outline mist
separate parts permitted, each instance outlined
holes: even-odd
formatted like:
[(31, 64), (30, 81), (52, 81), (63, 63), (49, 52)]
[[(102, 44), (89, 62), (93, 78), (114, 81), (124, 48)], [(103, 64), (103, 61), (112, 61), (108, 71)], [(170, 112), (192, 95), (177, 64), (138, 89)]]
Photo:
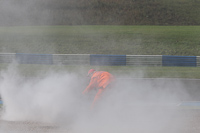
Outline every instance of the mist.
[[(70, 0), (60, 0), (59, 2), (55, 0), (4, 0), (0, 0), (0, 26), (26, 26), (47, 25), (72, 25), (83, 24), (85, 23), (80, 11), (76, 9), (82, 1)], [(69, 10), (72, 9), (74, 10)]]
[(1, 10), (0, 19), (0, 25), (13, 26), (17, 26), (36, 25), (40, 25), (48, 22), (50, 17), (50, 13), (49, 13), (45, 10), (41, 10), (42, 6), (41, 4), (42, 2), (37, 1), (39, 0), (17, 0), (19, 1), (11, 0), (1, 0), (0, 3), (0, 12)]
[[(187, 124), (180, 115), (179, 103), (184, 100), (190, 100), (191, 96), (187, 92), (182, 82), (172, 80), (169, 82), (162, 80), (157, 80), (133, 79), (128, 76), (121, 78), (117, 74), (116, 80), (111, 89), (106, 90), (93, 110), (89, 108), (97, 91), (92, 91), (87, 95), (81, 95), (90, 80), (80, 74), (84, 70), (77, 70), (77, 73), (73, 73), (66, 71), (57, 71), (51, 70), (43, 75), (42, 72), (37, 76), (30, 78), (26, 78), (21, 75), (18, 69), (19, 65), (13, 64), (1, 72), (0, 92), (3, 100), (4, 107), (4, 111), (2, 112), (1, 119), (5, 121), (11, 121), (20, 122), (24, 121), (44, 123), (48, 123), (54, 125), (59, 129), (66, 130), (73, 133), (77, 133), (81, 132), (86, 133), (115, 132), (119, 133), (124, 132), (130, 133), (131, 132), (152, 133), (169, 132), (180, 132), (184, 129), (183, 125)], [(9, 127), (8, 129), (4, 129), (4, 131), (10, 131)]]
[[(55, 126), (57, 131), (63, 130), (73, 133), (113, 133), (111, 132), (120, 133), (130, 133), (134, 132), (141, 133), (170, 133), (181, 133), (189, 122), (184, 119), (180, 113), (179, 104), (182, 101), (186, 100), (191, 100), (191, 96), (187, 91), (187, 89), (184, 83), (178, 80), (154, 80), (136, 79), (146, 71), (134, 72), (130, 74), (122, 75), (118, 75), (112, 74), (117, 78), (111, 89), (106, 90), (98, 103), (92, 111), (90, 107), (97, 90), (92, 91), (87, 95), (82, 95), (82, 91), (87, 87), (89, 80), (86, 76), (82, 76), (83, 71), (81, 68), (75, 73), (68, 71), (60, 71), (48, 70), (30, 78), (24, 77), (19, 71), (19, 66), (16, 64), (10, 64), (8, 68), (1, 71), (0, 76), (2, 77), (0, 81), (0, 92), (3, 102), (4, 109), (1, 115), (1, 121), (16, 122), (30, 122), (43, 123)], [(15, 0), (8, 0), (6, 1), (0, 1), (1, 14), (0, 21), (1, 21), (0, 25), (32, 25), (37, 24), (41, 25), (45, 23), (51, 24), (51, 14), (46, 10), (40, 11), (39, 9), (41, 5), (37, 5), (37, 1), (30, 0), (18, 2)], [(32, 127), (25, 130), (26, 124), (22, 124), (20, 129), (16, 129), (15, 123), (8, 126), (0, 126), (0, 132), (20, 131), (27, 132), (34, 132), (36, 127)], [(26, 53), (32, 52), (33, 46), (29, 46), (27, 41), (28, 47), (21, 46)], [(104, 44), (111, 44), (113, 48), (116, 42), (116, 41), (112, 39)], [(45, 50), (54, 53), (54, 48), (50, 46)], [(142, 41), (142, 39), (138, 39), (134, 45), (139, 45)], [(129, 43), (125, 40), (121, 40), (122, 42)], [(103, 39), (103, 35), (98, 37)], [(15, 51), (17, 48), (15, 43), (15, 45)], [(10, 128), (14, 126), (14, 130)], [(37, 49), (33, 52), (38, 52)], [(20, 38), (24, 41), (24, 38)], [(79, 18), (83, 21), (81, 17)]]

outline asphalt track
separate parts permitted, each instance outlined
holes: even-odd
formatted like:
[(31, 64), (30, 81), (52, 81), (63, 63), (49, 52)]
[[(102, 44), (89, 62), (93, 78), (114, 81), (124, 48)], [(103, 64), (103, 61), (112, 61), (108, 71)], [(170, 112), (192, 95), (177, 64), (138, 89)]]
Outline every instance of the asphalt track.
[[(167, 107), (170, 111), (172, 108), (170, 107), (176, 108), (176, 111), (179, 111), (177, 116), (174, 117), (173, 121), (180, 119), (187, 125), (181, 125), (177, 123), (177, 125), (171, 125), (171, 127), (166, 127), (166, 132), (167, 133), (171, 132), (173, 133), (173, 131), (177, 133), (199, 133), (200, 129), (199, 122), (200, 124), (200, 96), (199, 98), (200, 90), (200, 80), (196, 79), (169, 79), (163, 78), (155, 79), (145, 78), (147, 79), (125, 78), (119, 78), (118, 81), (120, 81), (122, 86), (126, 85), (131, 83), (132, 84), (134, 84), (137, 89), (143, 89), (148, 92), (153, 90), (155, 91), (159, 91), (165, 93), (166, 91), (171, 92), (177, 96), (181, 98), (182, 98), (180, 102), (172, 103), (174, 102), (164, 105), (152, 104), (148, 104), (138, 105), (137, 103), (129, 104), (129, 108), (133, 109), (139, 106), (143, 106), (146, 108), (153, 107), (151, 106), (158, 107), (162, 107), (160, 108)], [(41, 133), (71, 133), (69, 128), (60, 128), (58, 125), (50, 123), (31, 122), (29, 121), (8, 121), (0, 119), (0, 133), (6, 132), (23, 133), (36, 133), (34, 132)], [(188, 93), (187, 97), (183, 96), (181, 92), (183, 91)], [(148, 121), (149, 123), (153, 123), (153, 119), (152, 121)], [(145, 121), (140, 121), (138, 122), (142, 123)]]
[(119, 78), (118, 80), (125, 86), (131, 82), (131, 85), (134, 85), (136, 89), (141, 89), (155, 91), (163, 91), (163, 92), (167, 91), (165, 90), (170, 91), (178, 96), (180, 96), (182, 91), (188, 94), (188, 97), (182, 97), (182, 102), (193, 101), (200, 101), (200, 95), (199, 97), (200, 91), (200, 79), (193, 79), (175, 78)]

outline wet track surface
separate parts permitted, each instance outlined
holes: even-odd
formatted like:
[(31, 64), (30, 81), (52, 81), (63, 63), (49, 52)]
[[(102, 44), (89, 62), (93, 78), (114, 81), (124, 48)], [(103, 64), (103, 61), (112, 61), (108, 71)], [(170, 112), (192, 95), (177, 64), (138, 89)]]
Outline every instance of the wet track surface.
[(28, 133), (35, 132), (33, 133), (38, 132), (42, 132), (40, 133), (45, 132), (43, 133), (48, 132), (62, 132), (60, 131), (59, 131), (58, 127), (54, 125), (46, 123), (45, 125), (45, 123), (33, 122), (23, 121), (25, 122), (21, 121), (10, 121), (0, 120), (0, 132), (16, 132), (23, 133), (30, 132)]
[(120, 78), (116, 80), (118, 80), (122, 86), (132, 86), (132, 90), (140, 89), (146, 91), (151, 90), (152, 92), (155, 91), (165, 92), (167, 91), (178, 96), (181, 96), (181, 94), (185, 93), (188, 95), (182, 97), (182, 101), (200, 101), (200, 95), (199, 97), (200, 91), (200, 79), (188, 79), (170, 78)]
[[(170, 133), (199, 133), (200, 129), (199, 122), (200, 124), (200, 111), (198, 110), (178, 110), (181, 112), (177, 113), (180, 115), (177, 115), (169, 120), (173, 122), (173, 124), (169, 124), (161, 130), (160, 127), (155, 127), (157, 126), (152, 123), (157, 123), (154, 119), (148, 120), (150, 119), (144, 120), (133, 120), (134, 125), (132, 127), (128, 127), (130, 132), (127, 133), (131, 133), (134, 132), (139, 133)], [(74, 133), (69, 129), (57, 126), (53, 124), (45, 123), (21, 121), (8, 121), (0, 120), (0, 132), (3, 133), (9, 132), (10, 133)], [(143, 127), (144, 129), (143, 131), (140, 127), (140, 129), (138, 129), (137, 125), (143, 126), (148, 125), (146, 124), (151, 125), (151, 127)], [(174, 122), (179, 121), (181, 120), (183, 122), (174, 124)], [(152, 126), (156, 129), (151, 130)], [(115, 128), (117, 127), (112, 127)]]
[[(200, 114), (199, 103), (195, 104), (192, 102), (192, 104), (187, 101), (199, 101), (200, 101), (200, 96), (199, 98), (200, 90), (200, 80), (193, 79), (144, 79), (122, 78), (116, 79), (121, 82), (117, 85), (118, 87), (123, 86), (123, 88), (128, 90), (127, 94), (133, 94), (133, 98), (136, 93), (140, 94), (142, 91), (142, 95), (137, 95), (136, 99), (142, 99), (144, 95), (147, 101), (153, 97), (157, 97), (159, 95), (170, 94), (176, 97), (175, 103), (173, 103), (173, 99), (170, 98), (174, 98), (169, 95), (165, 95), (165, 100), (169, 100), (171, 104), (156, 104), (151, 104), (155, 101), (153, 100), (149, 103), (145, 102), (139, 103), (129, 103), (125, 105), (121, 111), (125, 114), (131, 112), (133, 119), (130, 118), (126, 116), (124, 118), (123, 114), (119, 116), (119, 120), (124, 121), (124, 123), (128, 122), (131, 126), (128, 131), (128, 133), (133, 133), (131, 132), (140, 133), (199, 133), (200, 129)], [(73, 131), (67, 123), (61, 125), (53, 123), (47, 123), (28, 121), (9, 121), (0, 119), (0, 133), (8, 132), (9, 133), (78, 133)], [(153, 118), (148, 118), (150, 116), (145, 114), (147, 112), (140, 112), (140, 109), (148, 111), (154, 111), (160, 110), (157, 112), (162, 114), (157, 115), (156, 112), (154, 115), (162, 120), (152, 117)], [(144, 115), (145, 119), (134, 119), (134, 115), (138, 118), (141, 118), (137, 115)], [(157, 123), (163, 126), (164, 127), (157, 127)], [(167, 114), (161, 112), (163, 111), (168, 112)], [(182, 103), (188, 103), (186, 104), (181, 104)], [(130, 122), (133, 123), (135, 124), (130, 124)], [(131, 119), (131, 121), (126, 120)], [(149, 127), (145, 125), (150, 125)], [(177, 98), (179, 101), (177, 102)]]

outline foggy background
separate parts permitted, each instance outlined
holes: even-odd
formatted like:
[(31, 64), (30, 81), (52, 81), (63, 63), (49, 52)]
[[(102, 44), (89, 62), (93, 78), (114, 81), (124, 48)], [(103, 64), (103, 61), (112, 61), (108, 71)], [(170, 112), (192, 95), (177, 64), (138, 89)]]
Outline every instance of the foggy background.
[[(88, 133), (97, 132), (118, 132), (116, 133), (125, 132), (141, 132), (148, 133), (173, 132), (175, 133), (187, 130), (184, 126), (189, 123), (183, 116), (186, 114), (180, 112), (181, 107), (179, 106), (182, 101), (193, 100), (194, 96), (187, 92), (188, 89), (181, 80), (164, 80), (156, 79), (152, 80), (138, 79), (131, 79), (128, 74), (126, 79), (124, 74), (122, 79), (120, 75), (116, 75), (116, 80), (111, 88), (105, 91), (95, 108), (91, 111), (90, 107), (97, 90), (92, 91), (86, 95), (82, 95), (82, 92), (88, 84), (89, 80), (82, 75), (84, 71), (80, 68), (76, 73), (50, 70), (44, 73), (42, 72), (33, 78), (29, 79), (24, 78), (19, 72), (17, 64), (11, 64), (8, 68), (1, 72), (0, 91), (4, 104), (4, 110), (2, 113), (1, 120), (12, 121), (25, 121), (47, 123), (56, 126), (60, 129), (75, 133), (82, 132)], [(0, 131), (12, 131), (12, 130), (3, 126)], [(190, 86), (192, 88), (196, 90), (197, 86)]]
[(37, 24), (42, 24), (42, 22), (47, 22), (50, 14), (42, 11), (40, 7), (40, 0), (2, 0), (0, 2), (0, 25), (14, 26), (18, 26), (21, 25), (21, 26)]
[(199, 4), (200, 4), (198, 0), (189, 1), (189, 0), (181, 1), (183, 0), (147, 0), (149, 1), (141, 0), (125, 0), (127, 1), (119, 0), (56, 0), (0, 0), (0, 25), (8, 26), (17, 25), (68, 25), (200, 25), (199, 18), (200, 20), (199, 11)]
[(82, 17), (87, 14), (87, 10), (84, 10), (84, 14), (82, 9), (86, 7), (86, 8), (90, 8), (91, 6), (90, 2), (91, 3), (96, 3), (95, 1), (79, 0), (58, 0), (60, 1), (54, 0), (4, 0), (0, 0), (0, 26), (28, 26), (43, 25), (41, 26), (48, 25), (72, 25), (83, 24), (87, 24), (88, 18), (86, 19)]
[[(45, 123), (49, 123), (57, 126), (61, 129), (65, 129), (70, 132), (77, 133), (100, 133), (104, 132), (109, 133), (113, 132), (120, 133), (122, 132), (127, 133), (133, 132), (144, 133), (161, 133), (169, 132), (178, 133), (186, 130), (185, 127), (191, 123), (182, 117), (184, 114), (180, 113), (178, 104), (183, 101), (192, 100), (196, 100), (197, 92), (194, 98), (187, 90), (190, 87), (196, 90), (198, 86), (185, 86), (185, 82), (177, 80), (144, 80), (130, 79), (130, 75), (124, 75), (120, 79), (120, 75), (116, 75), (117, 79), (112, 89), (106, 91), (93, 111), (89, 109), (96, 92), (93, 91), (87, 95), (83, 95), (81, 94), (90, 80), (79, 74), (84, 72), (81, 68), (75, 73), (51, 70), (29, 79), (24, 78), (19, 72), (18, 65), (11, 64), (7, 69), (1, 71), (0, 91), (4, 104), (4, 109), (1, 115), (1, 119), (7, 121), (31, 121)], [(70, 6), (70, 4), (75, 4), (76, 1), (68, 0), (60, 2), (61, 4), (66, 5), (62, 8), (74, 9), (66, 15), (65, 11), (61, 11), (60, 5), (57, 5), (55, 0), (0, 0), (0, 25), (13, 26), (23, 26), (51, 24), (66, 24), (61, 17), (55, 17), (61, 13), (65, 19), (65, 20), (70, 19), (67, 23), (72, 25), (81, 24), (85, 24), (87, 21), (76, 8)], [(0, 127), (0, 132), (7, 132), (15, 130), (6, 125)], [(32, 51), (33, 46), (29, 46), (27, 42), (27, 46), (23, 46), (25, 50), (23, 51)], [(48, 49), (53, 53), (55, 48), (50, 46)], [(1, 52), (10, 51), (1, 49)], [(55, 8), (54, 12), (49, 8)], [(103, 12), (98, 12), (98, 14), (103, 14)], [(26, 38), (17, 38), (21, 40)], [(27, 130), (23, 132), (28, 132), (31, 130)], [(76, 20), (72, 18), (76, 16)], [(97, 19), (97, 23), (101, 19)], [(18, 47), (17, 43), (14, 47)], [(113, 18), (118, 20), (117, 17)]]

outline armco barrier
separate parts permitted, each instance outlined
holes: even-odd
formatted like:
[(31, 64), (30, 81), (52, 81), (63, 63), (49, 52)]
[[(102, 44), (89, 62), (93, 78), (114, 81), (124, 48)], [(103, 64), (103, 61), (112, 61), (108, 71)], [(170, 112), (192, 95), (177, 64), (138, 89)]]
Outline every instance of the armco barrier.
[(0, 63), (11, 63), (15, 61), (16, 54), (14, 53), (0, 53)]
[(17, 53), (16, 56), (16, 61), (21, 64), (53, 64), (53, 62), (52, 55), (50, 54), (29, 54)]
[(197, 62), (196, 60), (196, 56), (175, 56), (163, 55), (162, 58), (162, 66), (189, 66), (196, 67)]
[(199, 67), (200, 67), (200, 56), (196, 56), (196, 66)]
[(113, 66), (181, 66), (196, 67), (200, 67), (200, 56), (180, 56), (160, 55), (111, 55), (91, 54), (38, 54), (12, 53), (0, 53), (0, 63), (17, 63), (15, 62), (22, 64), (49, 64), (49, 65), (53, 64), (58, 65), (56, 64), (69, 65), (88, 65)]
[(53, 54), (53, 64), (57, 64), (68, 65), (90, 65), (90, 55), (88, 54)]
[(125, 66), (126, 64), (126, 55), (90, 55), (90, 65), (94, 65), (107, 66)]
[(126, 58), (126, 65), (129, 66), (162, 66), (162, 56), (160, 55), (127, 55)]

